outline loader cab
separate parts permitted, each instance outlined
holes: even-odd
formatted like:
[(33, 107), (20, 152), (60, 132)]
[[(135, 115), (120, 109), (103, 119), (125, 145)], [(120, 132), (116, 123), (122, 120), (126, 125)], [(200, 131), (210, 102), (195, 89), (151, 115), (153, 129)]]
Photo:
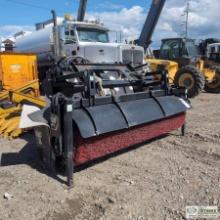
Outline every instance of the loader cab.
[(176, 62), (181, 66), (185, 66), (194, 63), (200, 58), (199, 51), (197, 47), (192, 39), (177, 38), (173, 38), (171, 39), (164, 39), (162, 40), (162, 44), (160, 50), (159, 57), (160, 59), (171, 60)]

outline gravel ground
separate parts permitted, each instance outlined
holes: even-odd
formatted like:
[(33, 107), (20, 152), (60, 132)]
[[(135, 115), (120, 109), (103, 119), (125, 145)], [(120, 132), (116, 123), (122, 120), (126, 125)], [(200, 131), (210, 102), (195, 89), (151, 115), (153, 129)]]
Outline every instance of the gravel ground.
[[(17, 220), (67, 220), (71, 219), (82, 220), (131, 220), (175, 220), (185, 219), (185, 205), (219, 205), (220, 193), (220, 105), (220, 95), (208, 94), (204, 93), (192, 101), (193, 109), (188, 112), (188, 128), (186, 137), (181, 137), (177, 131), (134, 150), (110, 159), (83, 170), (74, 174), (75, 188), (68, 190), (63, 182), (51, 177), (44, 169), (37, 157), (35, 149), (33, 135), (28, 134), (19, 139), (11, 141), (0, 139), (0, 146), (1, 163), (0, 172), (0, 220), (10, 219)], [(9, 193), (9, 199), (4, 198), (5, 193)]]

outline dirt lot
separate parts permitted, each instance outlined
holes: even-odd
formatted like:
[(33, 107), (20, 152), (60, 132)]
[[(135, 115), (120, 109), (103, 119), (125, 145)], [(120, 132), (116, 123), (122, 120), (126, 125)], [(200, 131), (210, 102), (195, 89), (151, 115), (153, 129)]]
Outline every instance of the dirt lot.
[[(25, 136), (21, 139), (11, 141), (0, 139), (0, 145), (1, 164), (0, 171), (0, 219), (27, 220), (43, 219), (64, 220), (72, 219), (93, 220), (105, 219), (110, 220), (128, 220), (132, 219), (147, 220), (175, 220), (185, 219), (185, 205), (219, 205), (220, 191), (220, 95), (204, 94), (192, 101), (193, 108), (188, 115), (188, 128), (186, 137), (179, 136), (179, 132), (175, 132), (166, 137), (159, 139), (139, 148), (78, 172), (74, 174), (75, 182), (75, 187), (69, 192), (64, 184), (47, 175), (37, 158), (33, 138), (31, 134)], [(3, 197), (6, 192), (14, 197), (8, 200)]]

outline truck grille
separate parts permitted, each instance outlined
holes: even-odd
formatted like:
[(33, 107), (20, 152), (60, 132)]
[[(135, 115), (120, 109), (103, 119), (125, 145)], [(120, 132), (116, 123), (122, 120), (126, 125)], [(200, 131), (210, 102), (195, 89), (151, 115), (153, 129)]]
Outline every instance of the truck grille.
[(124, 63), (128, 64), (129, 63), (133, 64), (134, 65), (139, 65), (143, 64), (143, 58), (144, 60), (143, 53), (143, 52), (139, 50), (123, 50), (122, 54), (123, 62)]

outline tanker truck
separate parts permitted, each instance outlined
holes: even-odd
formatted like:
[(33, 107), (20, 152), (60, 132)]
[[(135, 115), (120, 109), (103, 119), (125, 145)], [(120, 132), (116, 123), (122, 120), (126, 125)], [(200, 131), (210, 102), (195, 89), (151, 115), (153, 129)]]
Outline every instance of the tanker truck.
[[(20, 36), (16, 39), (15, 50), (21, 52), (27, 52), (36, 53), (38, 57), (38, 65), (40, 70), (44, 70), (49, 68), (54, 64), (54, 60), (56, 59), (54, 51), (59, 49), (58, 53), (62, 57), (72, 57), (76, 63), (90, 62), (91, 63), (116, 63), (131, 64), (135, 66), (143, 65), (144, 59), (144, 51), (143, 47), (133, 45), (124, 43), (111, 43), (109, 37), (109, 30), (104, 25), (97, 21), (78, 21), (73, 19), (65, 18), (61, 21), (59, 21), (55, 18), (48, 21), (36, 24), (36, 30), (30, 34), (24, 36)], [(57, 23), (54, 28), (53, 22)]]

